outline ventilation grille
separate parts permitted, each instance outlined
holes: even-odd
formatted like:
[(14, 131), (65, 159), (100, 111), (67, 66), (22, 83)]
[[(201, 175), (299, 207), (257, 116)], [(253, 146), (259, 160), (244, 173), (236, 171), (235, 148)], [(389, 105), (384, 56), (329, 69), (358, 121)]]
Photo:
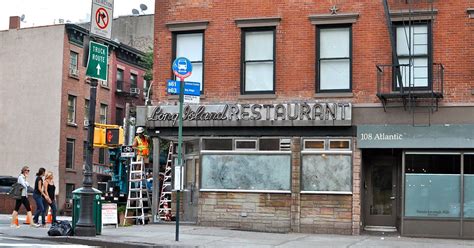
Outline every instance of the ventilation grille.
[(291, 139), (280, 139), (280, 150), (283, 151), (291, 151)]

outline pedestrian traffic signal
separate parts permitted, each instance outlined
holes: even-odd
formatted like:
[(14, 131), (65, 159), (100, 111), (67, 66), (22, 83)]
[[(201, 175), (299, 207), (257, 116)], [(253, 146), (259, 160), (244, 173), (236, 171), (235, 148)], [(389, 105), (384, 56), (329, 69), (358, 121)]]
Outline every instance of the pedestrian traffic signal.
[(124, 136), (123, 129), (121, 128), (107, 128), (105, 134), (105, 144), (108, 146), (118, 146), (123, 144), (124, 142)]

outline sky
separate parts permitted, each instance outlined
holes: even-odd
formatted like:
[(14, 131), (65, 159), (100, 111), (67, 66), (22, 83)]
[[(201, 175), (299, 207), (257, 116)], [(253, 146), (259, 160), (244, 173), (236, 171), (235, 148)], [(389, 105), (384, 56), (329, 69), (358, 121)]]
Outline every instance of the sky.
[[(73, 23), (90, 21), (90, 16), (92, 0), (0, 0), (0, 30), (4, 30), (8, 29), (9, 21), (9, 16), (18, 16), (25, 15), (25, 19), (21, 24), (21, 28), (27, 27), (49, 25), (59, 23), (59, 19), (63, 19), (66, 23), (68, 20)], [(146, 14), (154, 14), (154, 0), (114, 0), (114, 17), (128, 15), (132, 15), (132, 9), (136, 9), (140, 11), (140, 4), (144, 4), (149, 8), (143, 12)]]

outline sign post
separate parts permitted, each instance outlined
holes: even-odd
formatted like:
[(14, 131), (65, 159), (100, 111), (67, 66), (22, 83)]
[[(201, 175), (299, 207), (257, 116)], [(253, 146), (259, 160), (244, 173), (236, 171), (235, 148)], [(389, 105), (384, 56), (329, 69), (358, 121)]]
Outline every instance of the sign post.
[[(178, 168), (181, 172), (182, 160), (182, 137), (183, 115), (183, 106), (185, 86), (184, 79), (190, 76), (192, 72), (192, 65), (190, 61), (186, 58), (182, 57), (179, 57), (174, 60), (172, 67), (173, 73), (180, 79), (179, 96), (179, 112), (178, 119), (179, 117), (178, 138), (178, 158), (177, 165), (175, 165), (175, 172)], [(175, 240), (179, 242), (179, 215), (180, 197), (181, 183), (180, 186), (177, 190), (177, 199), (176, 222), (176, 227)], [(179, 172), (180, 178), (177, 179), (182, 181), (181, 177), (183, 176)]]
[(111, 39), (112, 28), (113, 12), (113, 0), (92, 0), (91, 23), (91, 28), (90, 33), (104, 38)]

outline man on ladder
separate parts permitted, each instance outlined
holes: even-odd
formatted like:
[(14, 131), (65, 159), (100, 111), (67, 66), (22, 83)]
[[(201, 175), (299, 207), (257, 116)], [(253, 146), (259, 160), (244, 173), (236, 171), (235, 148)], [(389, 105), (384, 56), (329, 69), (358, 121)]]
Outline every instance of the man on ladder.
[(149, 137), (144, 134), (144, 130), (145, 131), (143, 127), (138, 127), (136, 131), (136, 135), (133, 142), (132, 146), (137, 152), (137, 161), (143, 160), (145, 167), (146, 167), (149, 162), (150, 146), (150, 144)]

